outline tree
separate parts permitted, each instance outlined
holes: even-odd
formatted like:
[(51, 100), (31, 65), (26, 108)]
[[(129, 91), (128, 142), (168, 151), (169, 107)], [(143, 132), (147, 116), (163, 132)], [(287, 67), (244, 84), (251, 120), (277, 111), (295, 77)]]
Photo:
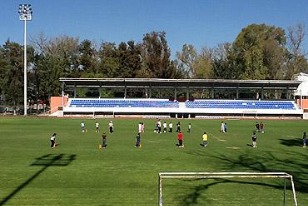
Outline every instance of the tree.
[[(1, 90), (3, 94), (6, 104), (11, 105), (16, 109), (20, 105), (23, 103), (23, 95), (24, 79), (23, 52), (23, 47), (17, 43), (8, 40), (0, 49), (0, 75), (1, 81), (0, 79)], [(33, 59), (33, 48), (29, 47), (27, 49), (29, 64)], [(29, 66), (27, 71), (29, 71)]]
[(305, 36), (305, 26), (302, 24), (298, 24), (298, 25), (291, 27), (288, 28), (288, 47), (289, 49), (287, 66), (286, 77), (287, 79), (291, 79), (295, 74), (302, 72), (308, 72), (308, 65), (307, 60), (305, 57), (305, 53), (303, 49), (302, 49)]
[(115, 43), (105, 42), (103, 42), (99, 51), (99, 60), (100, 58), (99, 67), (98, 73), (94, 76), (97, 77), (104, 77), (113, 78), (120, 77), (121, 75), (119, 72), (119, 65), (118, 50)]
[(79, 75), (83, 76), (86, 73), (97, 73), (98, 66), (98, 61), (97, 52), (93, 44), (90, 40), (83, 40), (78, 47), (78, 53), (79, 51), (78, 58), (78, 65), (77, 67), (79, 71), (81, 74)]
[(52, 39), (49, 39), (42, 34), (38, 38), (32, 41), (32, 43), (36, 49), (36, 61), (33, 68), (34, 77), (33, 78), (37, 100), (42, 98), (45, 102), (52, 96), (56, 96), (61, 95), (62, 88), (58, 78), (63, 77), (80, 77), (81, 75), (78, 59), (79, 55), (79, 42), (78, 38), (72, 38), (67, 36), (63, 36)]
[(259, 25), (255, 24), (252, 24), (243, 29), (237, 37), (233, 45), (233, 51), (236, 58), (235, 60), (237, 66), (233, 68), (235, 70), (236, 78), (239, 79), (265, 79), (276, 78), (273, 74), (279, 73), (285, 61), (278, 61), (284, 59), (284, 55), (286, 40), (285, 33), (283, 29), (276, 27), (272, 26), (268, 26), (264, 24)]
[(180, 74), (176, 69), (174, 62), (170, 62), (170, 50), (167, 43), (166, 36), (166, 32), (152, 32), (144, 35), (143, 39), (142, 50), (142, 57), (144, 65), (143, 74), (147, 76), (144, 77), (161, 78), (174, 78)]
[(119, 68), (121, 76), (127, 78), (132, 78), (137, 76), (138, 71), (142, 70), (141, 69), (142, 62), (141, 53), (141, 45), (139, 44), (135, 44), (135, 42), (133, 41), (128, 41), (127, 43), (121, 42), (118, 47), (119, 64)]
[(186, 78), (191, 78), (193, 77), (194, 70), (193, 72), (193, 65), (196, 60), (198, 55), (196, 50), (193, 45), (188, 44), (184, 44), (181, 52), (177, 52), (176, 55), (177, 59), (176, 61), (178, 69), (182, 71)]
[(213, 76), (213, 50), (205, 47), (202, 50), (201, 54), (197, 56), (195, 60), (192, 65), (192, 77), (195, 78), (205, 79), (214, 77)]

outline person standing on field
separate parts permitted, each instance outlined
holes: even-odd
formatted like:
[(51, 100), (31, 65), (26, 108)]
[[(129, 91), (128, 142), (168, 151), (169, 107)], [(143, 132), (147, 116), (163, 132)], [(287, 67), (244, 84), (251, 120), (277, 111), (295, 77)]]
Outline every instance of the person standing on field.
[(183, 140), (183, 133), (180, 131), (179, 131), (177, 136), (178, 142), (177, 146), (180, 147), (184, 147)]
[(169, 132), (172, 133), (173, 127), (173, 125), (171, 121), (169, 124)]
[(56, 144), (56, 133), (53, 133), (53, 134), (50, 139), (51, 144), (51, 148), (55, 148)]
[(188, 129), (187, 132), (190, 133), (191, 131), (192, 126), (190, 122), (188, 125)]
[(110, 121), (108, 125), (109, 125), (109, 132), (112, 133), (114, 132), (114, 126), (112, 121)]
[(163, 124), (163, 133), (166, 133), (167, 131), (167, 123), (165, 121)]
[(96, 132), (99, 133), (100, 129), (99, 128), (99, 124), (96, 120), (95, 126), (96, 128)]
[(102, 136), (102, 147), (103, 149), (107, 147), (107, 137), (106, 133), (103, 133)]
[(305, 131), (303, 134), (303, 139), (302, 137), (303, 141), (303, 146), (305, 149), (306, 146), (307, 136)]
[(206, 132), (204, 132), (203, 136), (202, 134), (202, 139), (203, 143), (201, 144), (200, 145), (204, 147), (206, 147), (208, 144), (208, 136)]
[(255, 148), (257, 147), (257, 138), (255, 130), (252, 135), (252, 147)]
[(141, 133), (142, 131), (142, 122), (139, 122), (138, 125), (138, 133)]
[(222, 120), (221, 124), (220, 131), (221, 132), (225, 133), (225, 124)]
[(176, 126), (177, 126), (177, 128), (176, 132), (180, 132), (181, 130), (180, 122), (178, 122)]
[(139, 132), (136, 137), (136, 142), (135, 147), (137, 148), (141, 148), (141, 135)]
[(81, 124), (81, 131), (84, 133), (86, 130), (84, 121), (82, 121)]

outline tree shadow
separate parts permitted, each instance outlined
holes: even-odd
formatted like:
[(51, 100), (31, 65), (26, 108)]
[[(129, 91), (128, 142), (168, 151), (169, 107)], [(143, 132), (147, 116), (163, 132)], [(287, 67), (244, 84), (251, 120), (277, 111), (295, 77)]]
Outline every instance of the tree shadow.
[(48, 168), (52, 166), (67, 166), (73, 161), (77, 158), (75, 154), (48, 154), (46, 155), (45, 155), (35, 159), (35, 161), (29, 166), (43, 166), (39, 171), (34, 174), (22, 183), (13, 191), (0, 202), (0, 206), (4, 205), (6, 203), (31, 182), (35, 179)]
[[(278, 154), (269, 151), (260, 153), (252, 153), (248, 150), (238, 156), (234, 157), (223, 154), (213, 154), (209, 156), (212, 158), (217, 159), (218, 162), (223, 162), (218, 170), (225, 171), (239, 171), (239, 168), (241, 171), (262, 172), (285, 172), (293, 176), (296, 192), (308, 193), (308, 167), (307, 156), (302, 153), (295, 151), (284, 150), (280, 150)], [(234, 180), (223, 179), (219, 181), (214, 184), (205, 184), (201, 186), (196, 186), (192, 192), (184, 197), (181, 205), (194, 205), (198, 204), (198, 199), (203, 192), (216, 184), (226, 183), (227, 182), (234, 183), (251, 184), (265, 186), (277, 189), (277, 188), (281, 189), (283, 185), (257, 182), (246, 182)], [(195, 151), (195, 153), (190, 155), (201, 155), (200, 151)], [(278, 155), (283, 154), (285, 155)]]
[[(199, 197), (208, 189), (216, 185), (223, 184), (232, 184), (237, 183), (235, 184), (255, 185), (264, 186), (279, 189), (283, 189), (283, 185), (277, 185), (267, 183), (253, 182), (248, 182), (236, 180), (233, 179), (233, 180), (222, 178), (212, 178), (217, 180), (216, 181), (216, 182), (200, 185), (195, 187), (193, 192), (184, 197), (180, 205), (183, 206), (188, 206), (201, 204), (198, 201)], [(206, 201), (208, 205), (210, 205), (214, 204), (211, 199), (207, 199)], [(205, 179), (194, 179), (192, 180), (184, 180), (187, 181), (202, 181)]]
[(302, 140), (301, 138), (298, 138), (294, 139), (279, 139), (281, 144), (287, 146), (294, 146), (299, 147), (297, 146), (302, 146)]

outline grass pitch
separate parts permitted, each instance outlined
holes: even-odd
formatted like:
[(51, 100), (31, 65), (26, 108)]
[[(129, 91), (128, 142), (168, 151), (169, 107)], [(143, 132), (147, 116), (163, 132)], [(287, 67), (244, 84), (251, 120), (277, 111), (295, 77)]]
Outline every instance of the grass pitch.
[[(228, 134), (220, 133), (220, 120), (179, 120), (184, 134), (184, 148), (176, 148), (177, 136), (176, 132), (157, 134), (153, 132), (155, 119), (113, 119), (115, 130), (113, 134), (108, 134), (108, 123), (110, 119), (96, 119), (100, 124), (100, 133), (95, 133), (95, 119), (15, 118), (0, 118), (0, 205), (158, 205), (158, 172), (216, 172), (220, 171), (249, 172), (287, 172), (294, 176), (298, 205), (308, 205), (308, 164), (307, 160), (308, 148), (302, 148), (301, 138), (304, 131), (308, 131), (308, 121), (265, 120), (265, 134), (258, 133), (257, 148), (251, 148), (251, 135), (255, 127), (256, 120), (225, 120), (228, 124)], [(165, 205), (264, 205), (283, 205), (283, 181), (279, 179), (270, 179), (226, 179), (204, 180), (165, 180), (163, 190)], [(142, 148), (134, 148), (139, 121), (145, 122), (145, 133), (141, 135)], [(107, 133), (107, 149), (98, 149), (101, 142), (101, 136), (103, 131)], [(209, 136), (209, 145), (205, 148), (201, 147), (202, 135), (205, 130)], [(50, 137), (55, 131), (57, 135), (57, 148), (50, 148)], [(287, 200), (287, 205), (293, 205), (291, 191), (288, 183)], [(85, 121), (87, 132), (81, 133), (80, 122)], [(188, 122), (192, 123), (192, 132), (187, 133)], [(178, 120), (171, 120), (167, 119), (166, 123), (173, 122), (174, 128)]]

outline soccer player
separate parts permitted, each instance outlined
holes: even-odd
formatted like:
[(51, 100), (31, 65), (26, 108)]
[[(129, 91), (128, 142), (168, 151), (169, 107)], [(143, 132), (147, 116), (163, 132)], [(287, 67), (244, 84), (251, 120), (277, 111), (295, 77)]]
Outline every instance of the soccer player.
[(303, 141), (303, 148), (307, 147), (306, 146), (307, 136), (305, 131), (303, 134), (303, 139), (302, 137)]
[(141, 122), (141, 132), (144, 133), (145, 131), (145, 126), (143, 122)]
[(50, 139), (51, 144), (51, 148), (55, 148), (56, 144), (56, 133), (53, 133), (53, 134)]
[(112, 121), (110, 121), (108, 125), (109, 125), (109, 132), (112, 133), (114, 132), (114, 126)]
[(169, 124), (169, 132), (172, 133), (173, 127), (173, 125), (171, 121)]
[(256, 127), (256, 131), (259, 132), (260, 132), (260, 125), (257, 121), (255, 127)]
[(190, 133), (191, 131), (191, 127), (192, 127), (191, 123), (188, 124), (188, 128), (187, 132)]
[(208, 144), (208, 136), (206, 132), (204, 132), (203, 136), (202, 134), (202, 139), (203, 143), (201, 144), (200, 145), (204, 147), (206, 147)]
[(104, 132), (102, 135), (102, 147), (104, 150), (107, 146), (107, 136)]
[(178, 122), (176, 126), (177, 126), (177, 128), (176, 132), (180, 132), (181, 130), (180, 122)]
[(163, 124), (163, 132), (166, 133), (167, 131), (167, 123), (165, 121)]
[(141, 133), (142, 131), (142, 122), (139, 122), (138, 125), (138, 133)]
[(222, 120), (221, 125), (220, 132), (226, 133), (225, 132), (225, 124)]
[(141, 148), (141, 136), (139, 132), (136, 137), (136, 142), (135, 147), (137, 148)]
[(158, 134), (159, 133), (161, 133), (161, 128), (162, 126), (160, 118), (157, 123)]
[(84, 133), (86, 131), (85, 126), (85, 124), (83, 120), (81, 123), (81, 131)]
[(264, 133), (264, 124), (261, 122), (260, 121), (259, 128), (261, 133)]
[(252, 147), (255, 148), (257, 147), (257, 139), (256, 132), (254, 131), (251, 138), (252, 138)]
[(99, 133), (100, 129), (99, 128), (99, 124), (96, 120), (95, 126), (96, 128), (96, 132)]
[(183, 146), (184, 148), (183, 139), (183, 133), (180, 131), (179, 131), (177, 136), (178, 142), (177, 146), (182, 148)]

